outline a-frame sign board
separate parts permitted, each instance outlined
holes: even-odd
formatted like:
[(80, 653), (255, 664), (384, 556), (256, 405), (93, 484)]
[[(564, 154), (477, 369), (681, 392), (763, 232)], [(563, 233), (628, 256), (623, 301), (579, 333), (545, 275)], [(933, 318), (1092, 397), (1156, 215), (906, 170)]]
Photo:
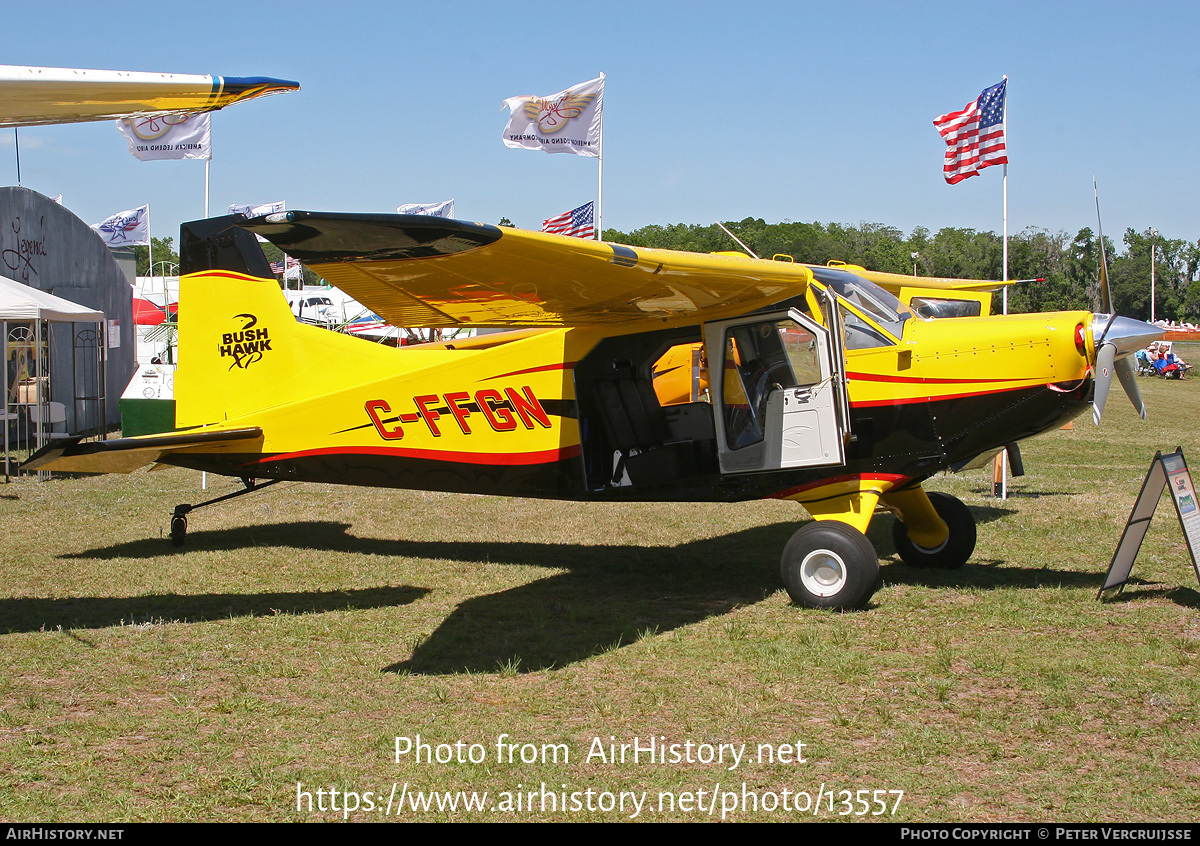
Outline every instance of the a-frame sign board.
[(1127, 523), (1119, 544), (1115, 552), (1100, 594), (1113, 587), (1122, 587), (1127, 582), (1135, 559), (1147, 532), (1164, 487), (1169, 486), (1197, 577), (1200, 581), (1200, 566), (1197, 566), (1196, 551), (1200, 546), (1200, 506), (1181, 447), (1174, 453), (1166, 455), (1157, 452)]

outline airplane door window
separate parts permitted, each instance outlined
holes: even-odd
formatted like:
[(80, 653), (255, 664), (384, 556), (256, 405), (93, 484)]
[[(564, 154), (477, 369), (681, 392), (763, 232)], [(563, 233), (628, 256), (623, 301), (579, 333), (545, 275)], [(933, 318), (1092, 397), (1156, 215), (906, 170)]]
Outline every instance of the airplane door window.
[(721, 352), (720, 360), (710, 362), (723, 378), (710, 382), (718, 433), (718, 456), (722, 472), (751, 472), (786, 467), (833, 465), (843, 461), (842, 430), (838, 416), (840, 363), (833, 362), (828, 330), (795, 309), (786, 316), (779, 314), (750, 321), (710, 324), (705, 330), (707, 347)]
[(727, 444), (733, 450), (761, 442), (764, 437), (764, 419), (769, 398), (773, 391), (814, 385), (821, 381), (821, 366), (815, 336), (790, 319), (731, 327), (726, 333), (724, 409)]

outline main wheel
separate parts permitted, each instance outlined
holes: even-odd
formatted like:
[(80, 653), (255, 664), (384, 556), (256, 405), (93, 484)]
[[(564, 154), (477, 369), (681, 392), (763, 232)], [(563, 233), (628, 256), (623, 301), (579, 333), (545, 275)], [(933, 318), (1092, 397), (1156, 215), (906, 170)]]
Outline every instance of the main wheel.
[(909, 539), (906, 525), (897, 519), (893, 525), (893, 539), (897, 553), (903, 561), (913, 567), (923, 568), (955, 569), (962, 566), (970, 557), (974, 550), (976, 542), (976, 528), (973, 516), (968, 508), (961, 500), (943, 492), (931, 492), (928, 496), (936, 511), (949, 528), (949, 535), (943, 543), (934, 549), (927, 549), (916, 544)]
[(789, 541), (783, 552), (781, 566), (782, 580), (793, 602), (808, 607), (845, 609), (863, 606), (874, 592), (879, 581), (879, 562), (875, 550), (864, 534), (846, 524), (830, 520), (808, 524), (797, 531)]

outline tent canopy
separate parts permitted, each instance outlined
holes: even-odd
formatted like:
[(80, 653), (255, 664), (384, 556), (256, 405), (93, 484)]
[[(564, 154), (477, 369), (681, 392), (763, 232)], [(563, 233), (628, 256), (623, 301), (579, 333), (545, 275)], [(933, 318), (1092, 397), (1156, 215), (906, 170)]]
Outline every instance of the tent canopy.
[(23, 284), (4, 276), (0, 276), (0, 320), (15, 321), (48, 320), (62, 322), (99, 322), (105, 319), (104, 313), (83, 306)]

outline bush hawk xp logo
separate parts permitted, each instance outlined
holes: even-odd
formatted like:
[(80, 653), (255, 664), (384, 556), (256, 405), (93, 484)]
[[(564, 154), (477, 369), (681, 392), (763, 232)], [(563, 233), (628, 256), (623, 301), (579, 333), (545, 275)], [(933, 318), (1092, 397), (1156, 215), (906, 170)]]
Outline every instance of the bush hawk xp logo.
[(244, 313), (236, 315), (231, 319), (246, 319), (245, 323), (240, 331), (222, 333), (219, 349), (220, 357), (231, 357), (233, 360), (229, 367), (231, 371), (234, 367), (245, 369), (263, 358), (264, 353), (271, 350), (269, 334), (266, 328), (255, 329), (258, 317)]

